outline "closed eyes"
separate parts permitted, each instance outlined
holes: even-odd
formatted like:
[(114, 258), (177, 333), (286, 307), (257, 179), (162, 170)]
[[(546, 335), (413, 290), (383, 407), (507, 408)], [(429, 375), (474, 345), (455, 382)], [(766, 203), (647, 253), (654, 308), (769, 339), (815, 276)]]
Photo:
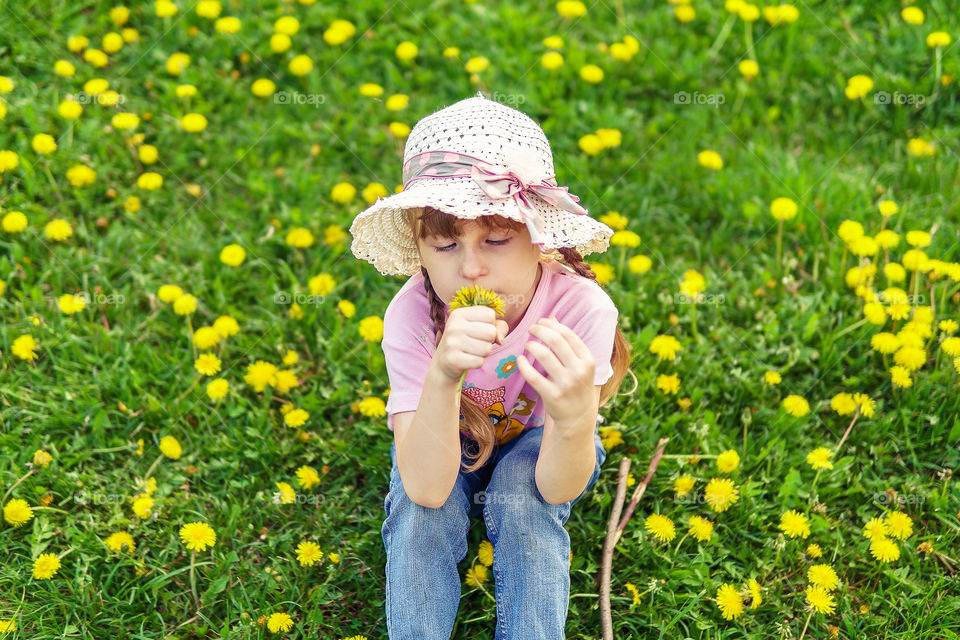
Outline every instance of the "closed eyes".
[[(447, 252), (452, 250), (456, 245), (454, 242), (453, 244), (441, 247), (435, 247), (435, 251), (440, 252)], [(507, 239), (496, 241), (492, 240), (488, 240), (489, 243), (496, 246), (501, 246), (506, 244), (512, 239), (507, 237)]]

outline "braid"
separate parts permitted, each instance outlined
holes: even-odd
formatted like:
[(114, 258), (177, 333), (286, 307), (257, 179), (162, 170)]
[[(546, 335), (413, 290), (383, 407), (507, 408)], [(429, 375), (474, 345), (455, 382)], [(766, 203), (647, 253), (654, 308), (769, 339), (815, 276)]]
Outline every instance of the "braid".
[(433, 288), (429, 275), (425, 267), (421, 266), (421, 272), (424, 278), (424, 284), (430, 303), (430, 317), (433, 323), (436, 336), (434, 347), (438, 346), (442, 333), (445, 329), (446, 317), (443, 303)]
[[(491, 456), (496, 439), (496, 433), (493, 425), (485, 410), (466, 394), (461, 391), (460, 398), (460, 411), (463, 415), (468, 430), (475, 441), (476, 445), (465, 443), (462, 449), (463, 454), (468, 458), (475, 461), (472, 465), (461, 464), (465, 472), (472, 472), (484, 465)], [(433, 287), (426, 269), (421, 266), (421, 271), (424, 278), (424, 284), (430, 303), (430, 317), (433, 323), (435, 334), (435, 347), (439, 344), (446, 322), (445, 305)]]
[(579, 275), (585, 278), (596, 281), (596, 275), (589, 266), (583, 259), (580, 253), (575, 248), (567, 247), (557, 249), (564, 259), (564, 263), (570, 267)]

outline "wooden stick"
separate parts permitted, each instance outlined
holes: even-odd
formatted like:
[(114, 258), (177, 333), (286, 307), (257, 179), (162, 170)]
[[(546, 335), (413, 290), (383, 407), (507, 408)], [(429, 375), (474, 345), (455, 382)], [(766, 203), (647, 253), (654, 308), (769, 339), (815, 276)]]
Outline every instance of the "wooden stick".
[(614, 535), (613, 546), (618, 542), (624, 530), (627, 523), (633, 514), (638, 502), (644, 493), (654, 474), (660, 462), (670, 438), (661, 438), (658, 442), (657, 449), (652, 458), (648, 468), (648, 472), (646, 476), (636, 489), (618, 525)]
[(613, 640), (612, 623), (610, 600), (610, 590), (612, 559), (614, 548), (613, 543), (616, 525), (621, 514), (626, 492), (626, 482), (631, 464), (630, 458), (624, 457), (621, 461), (619, 469), (617, 486), (611, 514), (608, 523), (602, 558), (601, 571), (600, 600), (603, 640)]

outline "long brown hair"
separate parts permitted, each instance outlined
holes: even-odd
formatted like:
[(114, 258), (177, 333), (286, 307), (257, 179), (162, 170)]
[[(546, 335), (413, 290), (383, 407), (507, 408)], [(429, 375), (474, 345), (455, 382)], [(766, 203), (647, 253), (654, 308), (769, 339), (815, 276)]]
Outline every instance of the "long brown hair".
[[(496, 432), (493, 424), (484, 409), (465, 393), (461, 392), (460, 407), (467, 429), (479, 447), (478, 451), (463, 449), (466, 457), (477, 460), (471, 465), (461, 465), (464, 471), (471, 472), (483, 466), (491, 456), (496, 440)], [(407, 220), (414, 238), (424, 239), (436, 235), (453, 238), (459, 237), (466, 220), (460, 219), (430, 207), (408, 209)], [(618, 326), (616, 330), (611, 359), (613, 375), (601, 388), (600, 406), (605, 405), (617, 392), (629, 369), (631, 354), (631, 346)], [(435, 291), (425, 268), (421, 267), (425, 287), (430, 303), (430, 315), (435, 333), (435, 347), (439, 344), (446, 322), (446, 304)], [(595, 281), (597, 276), (574, 248), (559, 248), (558, 252), (563, 262), (581, 276)], [(483, 215), (474, 220), (485, 230), (506, 229), (517, 231), (525, 229), (525, 224), (496, 215)]]

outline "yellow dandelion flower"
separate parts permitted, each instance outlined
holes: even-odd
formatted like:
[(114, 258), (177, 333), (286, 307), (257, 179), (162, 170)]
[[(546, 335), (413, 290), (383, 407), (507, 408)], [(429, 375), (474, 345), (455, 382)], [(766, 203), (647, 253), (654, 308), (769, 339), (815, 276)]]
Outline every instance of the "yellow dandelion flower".
[(49, 553), (38, 555), (34, 562), (32, 570), (34, 579), (50, 579), (57, 573), (61, 566), (61, 561), (55, 554)]
[(116, 532), (109, 535), (105, 541), (106, 546), (112, 551), (116, 552), (120, 552), (126, 549), (126, 551), (131, 553), (135, 551), (135, 543), (133, 537), (127, 532)]
[(888, 532), (890, 536), (901, 539), (907, 539), (913, 534), (913, 522), (909, 515), (900, 511), (891, 511), (886, 514), (884, 521)]
[(713, 533), (713, 526), (712, 522), (700, 516), (693, 515), (689, 518), (688, 522), (690, 526), (688, 533), (700, 542), (710, 541)]
[(798, 395), (790, 394), (782, 401), (782, 405), (787, 412), (789, 414), (795, 417), (801, 417), (808, 414), (810, 410), (807, 400)]
[(828, 591), (832, 591), (838, 588), (839, 582), (838, 576), (833, 568), (827, 564), (817, 564), (810, 567), (807, 573), (807, 577), (810, 583)]
[(874, 517), (870, 519), (864, 526), (862, 532), (862, 536), (872, 540), (878, 538), (885, 537), (889, 532), (886, 521), (883, 519)]
[(806, 515), (794, 510), (790, 510), (782, 514), (778, 528), (783, 531), (786, 535), (792, 538), (800, 537), (805, 538), (809, 536), (810, 532), (810, 526)]
[(304, 489), (309, 489), (320, 482), (319, 474), (317, 472), (313, 467), (307, 466), (302, 466), (297, 469), (296, 473), (298, 484)]
[(708, 483), (705, 489), (704, 499), (713, 511), (720, 512), (725, 511), (739, 500), (739, 492), (732, 480), (725, 478), (713, 478)]
[(684, 475), (675, 479), (673, 483), (673, 490), (675, 493), (677, 498), (681, 498), (689, 494), (693, 490), (695, 483), (695, 479), (688, 475)]
[(288, 632), (293, 626), (293, 621), (290, 615), (282, 612), (278, 612), (270, 615), (267, 621), (267, 626), (270, 632), (277, 633), (281, 631)]
[(492, 544), (487, 540), (485, 540), (480, 543), (478, 550), (478, 556), (481, 563), (488, 567), (492, 566), (493, 562), (493, 556), (494, 550)]
[(751, 603), (750, 605), (751, 609), (757, 609), (762, 603), (761, 587), (756, 579), (750, 579), (747, 584), (748, 589), (751, 597)]
[(19, 527), (33, 518), (33, 512), (27, 501), (20, 499), (11, 499), (4, 507), (3, 511), (5, 521), (14, 527)]
[(833, 462), (829, 459), (833, 456), (833, 452), (829, 449), (825, 447), (819, 447), (807, 453), (806, 462), (814, 469), (833, 469)]
[(739, 454), (735, 450), (727, 450), (718, 455), (716, 462), (718, 469), (725, 474), (731, 472), (739, 466), (740, 460)]
[(475, 564), (466, 571), (464, 581), (469, 586), (478, 587), (486, 582), (488, 578), (488, 568), (482, 564)]
[(870, 553), (877, 559), (885, 563), (897, 560), (900, 556), (900, 550), (896, 543), (887, 537), (879, 536), (871, 539), (870, 546)]
[(806, 588), (805, 594), (808, 605), (811, 609), (820, 613), (833, 613), (835, 607), (833, 597), (822, 588), (814, 585), (811, 585)]
[(744, 605), (743, 600), (736, 588), (732, 585), (728, 584), (724, 584), (716, 591), (716, 599), (717, 605), (721, 612), (722, 617), (726, 620), (731, 620), (740, 616), (744, 610)]
[(324, 555), (320, 548), (316, 543), (309, 541), (303, 541), (296, 548), (297, 559), (301, 566), (312, 566), (318, 562), (322, 562)]
[(659, 541), (672, 541), (675, 537), (675, 529), (673, 521), (669, 518), (660, 514), (652, 514), (646, 518), (644, 525), (647, 531)]

